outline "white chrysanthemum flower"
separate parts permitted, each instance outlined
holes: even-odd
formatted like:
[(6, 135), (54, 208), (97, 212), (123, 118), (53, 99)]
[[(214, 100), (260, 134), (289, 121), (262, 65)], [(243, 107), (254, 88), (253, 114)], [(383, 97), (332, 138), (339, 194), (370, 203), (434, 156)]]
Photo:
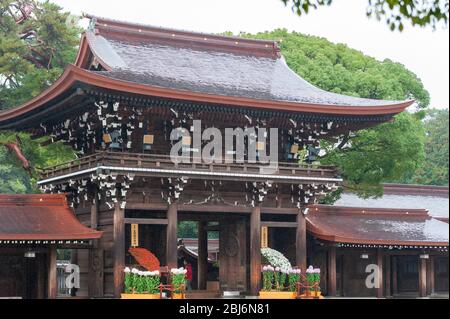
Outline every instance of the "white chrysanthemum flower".
[(138, 274), (139, 270), (135, 268), (134, 268), (130, 271), (134, 274)]
[(132, 270), (128, 267), (127, 266), (124, 270), (125, 273), (130, 273), (131, 271)]
[(278, 267), (280, 269), (292, 269), (292, 267), (288, 259), (281, 253), (273, 249), (269, 248), (262, 248), (261, 251), (262, 255), (267, 262), (272, 266), (274, 267)]

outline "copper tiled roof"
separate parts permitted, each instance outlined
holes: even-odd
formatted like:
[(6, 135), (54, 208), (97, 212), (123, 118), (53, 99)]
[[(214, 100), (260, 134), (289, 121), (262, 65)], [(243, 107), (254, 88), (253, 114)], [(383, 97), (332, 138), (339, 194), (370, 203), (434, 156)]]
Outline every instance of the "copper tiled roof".
[(102, 236), (102, 232), (91, 229), (81, 224), (76, 217), (68, 205), (65, 195), (50, 195), (46, 194), (26, 195), (6, 195), (0, 194), (0, 240), (13, 240), (17, 241), (24, 240), (82, 240), (97, 239)]
[(307, 216), (307, 226), (309, 233), (318, 238), (326, 241), (349, 244), (388, 245), (417, 246), (448, 246), (449, 238), (449, 231), (448, 224), (429, 216), (427, 210), (413, 209), (409, 210), (399, 209), (363, 208), (318, 205), (311, 207), (310, 212)]
[(161, 87), (192, 91), (201, 93), (279, 101), (328, 105), (355, 106), (363, 107), (395, 105), (402, 102), (359, 98), (325, 91), (314, 86), (293, 72), (288, 66), (281, 55), (276, 41), (248, 39), (160, 28), (97, 17), (91, 17), (95, 23), (94, 30), (86, 31), (86, 38), (91, 50), (107, 71), (99, 73), (115, 79)]

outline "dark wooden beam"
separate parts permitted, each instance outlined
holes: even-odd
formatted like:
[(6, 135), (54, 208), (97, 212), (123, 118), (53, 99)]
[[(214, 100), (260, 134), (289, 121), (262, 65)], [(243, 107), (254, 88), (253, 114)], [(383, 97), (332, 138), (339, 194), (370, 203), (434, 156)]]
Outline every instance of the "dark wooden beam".
[(207, 286), (207, 278), (208, 256), (208, 241), (207, 226), (207, 222), (199, 222), (198, 225), (198, 290), (206, 290)]
[(114, 210), (114, 228), (113, 232), (114, 242), (114, 295), (118, 299), (123, 291), (124, 275), (123, 271), (125, 267), (125, 234), (124, 213), (124, 209), (121, 209), (119, 204), (117, 202)]
[(377, 284), (378, 288), (376, 288), (376, 294), (377, 298), (383, 298), (384, 296), (384, 287), (383, 268), (383, 260), (384, 256), (383, 251), (382, 249), (377, 249), (376, 260), (377, 258), (378, 274), (378, 278), (375, 278), (375, 280), (379, 279), (378, 280)]
[(419, 256), (419, 296), (422, 297), (426, 297), (427, 295), (427, 259), (421, 258)]
[(392, 286), (391, 281), (392, 283), (391, 264), (391, 256), (389, 255), (385, 255), (385, 277), (384, 275), (385, 281), (385, 296), (387, 297), (391, 297), (392, 295)]
[(48, 251), (48, 274), (47, 295), (48, 299), (56, 299), (57, 295), (57, 251), (55, 246), (51, 246)]
[(261, 226), (269, 227), (274, 228), (297, 228), (298, 224), (297, 222), (282, 222), (268, 221), (264, 221), (266, 222), (261, 222)]
[(88, 292), (90, 298), (102, 298), (104, 295), (104, 250), (99, 248), (93, 248), (89, 250), (89, 263), (88, 286)]
[(259, 295), (261, 276), (261, 208), (258, 204), (257, 206), (253, 208), (250, 219), (250, 294), (253, 296), (257, 296)]
[[(100, 298), (104, 296), (104, 253), (103, 249), (99, 249), (99, 240), (93, 240), (93, 248), (89, 250), (89, 262), (88, 285), (88, 293), (89, 297)], [(99, 212), (97, 192), (94, 192), (94, 201), (92, 205), (90, 210), (91, 214), (91, 228), (97, 230), (98, 226), (99, 216), (98, 218)]]
[[(243, 213), (250, 214), (252, 209), (248, 207), (238, 206), (216, 205), (188, 205), (178, 204), (178, 212), (190, 212), (194, 213), (198, 212), (221, 213)], [(166, 211), (168, 205), (161, 203), (127, 203), (126, 210), (137, 210), (160, 211)]]
[(284, 215), (297, 215), (299, 211), (297, 208), (276, 208), (262, 207), (261, 209), (262, 214)]
[(142, 218), (125, 218), (124, 221), (125, 224), (134, 224), (153, 225), (168, 225), (168, 219), (160, 219)]
[(178, 213), (178, 203), (174, 202), (169, 205), (167, 211), (167, 218), (168, 222), (167, 226), (166, 249), (166, 258), (169, 269), (178, 267), (177, 250), (177, 245), (178, 239), (177, 235)]
[(220, 231), (220, 225), (210, 225), (205, 227), (204, 228), (206, 232), (216, 232)]
[(301, 212), (297, 212), (297, 223), (298, 225), (296, 231), (296, 265), (301, 269), (302, 273), (305, 273), (307, 268), (307, 241), (306, 220), (306, 216)]
[(328, 288), (328, 296), (336, 296), (337, 288), (337, 284), (336, 263), (336, 247), (332, 246), (328, 249), (327, 263), (328, 265), (328, 276), (327, 281), (328, 285), (327, 290)]
[(396, 256), (391, 256), (391, 264), (392, 282), (392, 293), (394, 296), (398, 294), (398, 260)]
[(431, 295), (435, 293), (435, 268), (434, 257), (432, 256), (429, 257), (427, 264), (427, 295)]

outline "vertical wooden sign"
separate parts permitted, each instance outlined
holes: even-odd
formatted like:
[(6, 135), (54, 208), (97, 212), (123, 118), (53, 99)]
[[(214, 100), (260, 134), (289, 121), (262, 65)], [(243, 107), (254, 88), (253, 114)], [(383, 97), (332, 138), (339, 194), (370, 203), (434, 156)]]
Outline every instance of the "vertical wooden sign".
[(268, 248), (268, 228), (267, 226), (263, 226), (262, 228), (261, 226), (261, 248)]
[(139, 245), (139, 225), (137, 224), (131, 224), (131, 247), (138, 247)]

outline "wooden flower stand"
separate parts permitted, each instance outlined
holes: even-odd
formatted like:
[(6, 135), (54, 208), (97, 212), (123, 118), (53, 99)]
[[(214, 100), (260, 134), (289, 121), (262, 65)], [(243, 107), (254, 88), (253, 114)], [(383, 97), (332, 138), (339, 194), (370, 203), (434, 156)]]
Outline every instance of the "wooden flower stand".
[(321, 294), (319, 283), (320, 282), (316, 282), (312, 285), (308, 285), (308, 282), (304, 276), (301, 281), (297, 283), (297, 295), (299, 299), (324, 299), (324, 298)]
[(121, 295), (121, 299), (161, 299), (161, 297), (160, 293), (154, 294), (138, 294), (134, 293), (126, 294), (128, 293), (124, 293), (122, 294)]
[(296, 299), (297, 297), (297, 292), (281, 291), (260, 291), (259, 294), (259, 299)]

